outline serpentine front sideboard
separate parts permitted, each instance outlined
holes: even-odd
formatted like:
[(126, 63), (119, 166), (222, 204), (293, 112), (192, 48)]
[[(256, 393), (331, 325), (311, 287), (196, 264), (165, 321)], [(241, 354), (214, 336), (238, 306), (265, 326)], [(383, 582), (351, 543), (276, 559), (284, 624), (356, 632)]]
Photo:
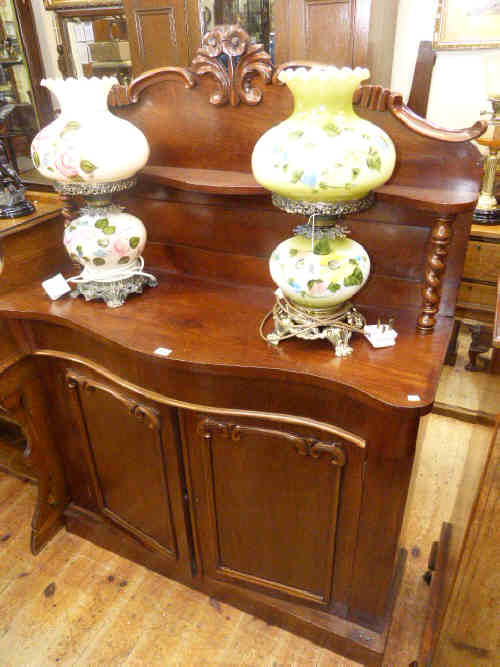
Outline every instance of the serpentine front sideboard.
[[(398, 544), (420, 417), (430, 411), (453, 323), (453, 315), (468, 235), (467, 212), (474, 207), (480, 174), (480, 156), (468, 140), (484, 131), (481, 123), (465, 131), (446, 131), (432, 126), (406, 109), (400, 96), (376, 86), (364, 86), (355, 94), (358, 112), (386, 129), (396, 145), (398, 161), (392, 180), (378, 191), (375, 206), (346, 220), (354, 238), (364, 245), (372, 259), (372, 275), (355, 300), (370, 322), (393, 317), (399, 335), (395, 347), (374, 350), (363, 337), (353, 338), (354, 355), (337, 359), (326, 341), (288, 340), (273, 348), (259, 337), (259, 324), (275, 299), (266, 263), (271, 250), (298, 222), (272, 206), (269, 195), (251, 178), (250, 155), (258, 136), (290, 113), (291, 96), (277, 81), (266, 53), (242, 42), (240, 59), (200, 53), (190, 69), (164, 68), (141, 75), (128, 89), (130, 104), (115, 110), (142, 128), (151, 145), (151, 158), (135, 191), (123, 198), (128, 210), (141, 216), (147, 227), (146, 265), (159, 279), (159, 285), (117, 309), (66, 297), (52, 303), (40, 288), (41, 280), (60, 270), (67, 275), (74, 270), (60, 243), (63, 223), (59, 217), (27, 227), (6, 222), (0, 231), (3, 271), (0, 281), (0, 406), (26, 431), (31, 457), (39, 473), (39, 498), (33, 522), (32, 549), (36, 554), (61, 526), (131, 559), (366, 664), (381, 665), (393, 604), (405, 560)], [(229, 28), (214, 33), (222, 51), (235, 40)], [(20, 248), (30, 248), (30, 267), (19, 261)], [(156, 348), (170, 348), (168, 358), (155, 354)], [(65, 201), (65, 216), (72, 217), (71, 202)]]

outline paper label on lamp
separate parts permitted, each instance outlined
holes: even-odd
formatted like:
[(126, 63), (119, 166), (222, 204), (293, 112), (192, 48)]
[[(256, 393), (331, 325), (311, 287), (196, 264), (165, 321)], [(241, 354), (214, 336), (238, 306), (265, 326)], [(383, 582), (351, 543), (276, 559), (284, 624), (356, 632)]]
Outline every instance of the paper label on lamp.
[(163, 347), (159, 347), (154, 350), (154, 354), (161, 356), (167, 357), (168, 356), (172, 353), (172, 350), (168, 348)]
[(62, 275), (61, 273), (57, 274), (57, 275), (42, 282), (42, 286), (45, 291), (52, 300), (57, 300), (57, 299), (71, 291), (71, 287)]
[(419, 402), (421, 399), (419, 395), (408, 395), (406, 399), (410, 402)]

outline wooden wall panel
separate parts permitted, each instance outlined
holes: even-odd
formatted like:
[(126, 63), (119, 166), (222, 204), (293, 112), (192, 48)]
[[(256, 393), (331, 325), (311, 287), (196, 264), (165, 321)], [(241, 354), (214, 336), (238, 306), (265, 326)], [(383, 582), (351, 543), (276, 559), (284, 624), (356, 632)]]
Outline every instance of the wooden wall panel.
[[(279, 64), (291, 60), (303, 59), (329, 63), (339, 66), (369, 66), (369, 39), (371, 10), (374, 0), (277, 0), (273, 6), (273, 16), (275, 36), (275, 62)], [(392, 43), (388, 57), (392, 59)], [(391, 22), (395, 25), (396, 15)]]
[(189, 61), (187, 38), (186, 16), (185, 5), (179, 0), (133, 0), (125, 4), (129, 31), (134, 77), (146, 70), (166, 65), (187, 66)]
[(305, 4), (305, 40), (306, 50), (305, 57), (312, 60), (332, 63), (339, 67), (352, 65), (354, 37), (352, 31), (352, 2), (344, 2), (324, 0), (307, 0)]

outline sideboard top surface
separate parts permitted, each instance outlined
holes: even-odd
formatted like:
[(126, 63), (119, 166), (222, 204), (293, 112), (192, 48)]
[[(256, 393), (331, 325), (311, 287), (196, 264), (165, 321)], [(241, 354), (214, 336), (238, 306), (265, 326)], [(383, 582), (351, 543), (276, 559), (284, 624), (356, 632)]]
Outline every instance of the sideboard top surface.
[[(130, 298), (122, 308), (110, 309), (100, 302), (85, 303), (81, 298), (74, 300), (67, 296), (53, 303), (38, 284), (25, 286), (0, 297), (0, 311), (4, 316), (46, 321), (83, 331), (100, 340), (106, 340), (140, 354), (155, 357), (160, 368), (168, 373), (168, 368), (179, 364), (196, 372), (229, 373), (270, 379), (277, 377), (292, 382), (327, 388), (334, 382), (361, 400), (373, 399), (392, 408), (426, 412), (433, 400), (452, 323), (451, 318), (439, 317), (433, 335), (420, 336), (415, 332), (416, 311), (409, 310), (391, 311), (363, 309), (370, 323), (375, 322), (380, 314), (385, 322), (390, 316), (395, 316), (395, 327), (399, 333), (396, 347), (375, 350), (361, 335), (353, 335), (353, 356), (341, 359), (335, 357), (331, 345), (324, 341), (287, 340), (274, 348), (259, 337), (259, 326), (264, 316), (273, 307), (273, 289), (241, 286), (155, 270), (159, 280), (159, 287), (147, 289), (141, 296)], [(154, 354), (158, 347), (172, 349), (171, 355), (166, 359)], [(408, 400), (409, 395), (418, 396), (418, 400)]]

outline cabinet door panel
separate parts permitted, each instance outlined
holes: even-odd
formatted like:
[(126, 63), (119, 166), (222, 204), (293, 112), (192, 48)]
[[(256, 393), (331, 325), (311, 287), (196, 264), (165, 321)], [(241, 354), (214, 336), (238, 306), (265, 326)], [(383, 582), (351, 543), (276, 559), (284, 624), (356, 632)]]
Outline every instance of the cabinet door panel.
[(83, 438), (84, 449), (100, 511), (111, 520), (121, 526), (151, 547), (171, 557), (178, 558), (178, 549), (172, 513), (171, 491), (167, 482), (166, 457), (175, 458), (175, 434), (170, 411), (160, 411), (150, 406), (143, 404), (117, 388), (68, 371), (67, 376), (67, 385), (71, 390)]
[(134, 75), (136, 76), (149, 69), (168, 65), (187, 66), (189, 62), (187, 39), (187, 21), (184, 3), (177, 0), (127, 0), (124, 4), (127, 18), (132, 57)]
[[(191, 459), (201, 458), (200, 474), (203, 478), (204, 496), (198, 519), (202, 526), (202, 559), (206, 574), (222, 579), (237, 581), (289, 597), (325, 606), (331, 601), (337, 537), (337, 522), (341, 500), (342, 479), (347, 470), (354, 484), (355, 507), (360, 501), (363, 453), (356, 451), (350, 460), (341, 442), (323, 442), (313, 435), (302, 435), (280, 429), (280, 425), (244, 422), (232, 423), (201, 416), (186, 419), (192, 423), (187, 428)], [(354, 535), (357, 513), (355, 508), (345, 532)]]
[(278, 0), (273, 7), (276, 63), (299, 59), (313, 60), (319, 62), (332, 63), (339, 67), (344, 66), (352, 67), (358, 64), (366, 65), (366, 53), (368, 40), (366, 24), (369, 18), (371, 0), (294, 0)]

